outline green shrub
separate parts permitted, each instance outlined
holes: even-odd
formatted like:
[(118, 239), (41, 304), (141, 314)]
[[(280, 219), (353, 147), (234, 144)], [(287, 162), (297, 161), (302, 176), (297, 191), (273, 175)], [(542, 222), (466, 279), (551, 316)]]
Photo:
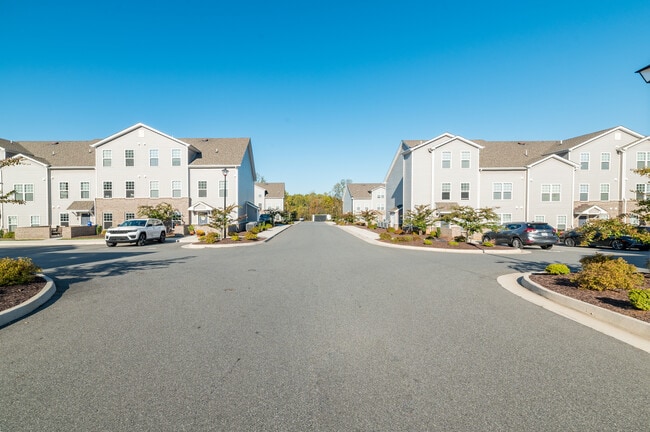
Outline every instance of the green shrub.
[(644, 289), (633, 289), (628, 292), (628, 297), (633, 306), (638, 309), (647, 311), (650, 310), (650, 290)]
[(96, 235), (99, 235), (105, 232), (103, 229), (104, 228), (100, 225), (97, 225), (96, 228)]
[(389, 241), (392, 239), (392, 235), (388, 232), (384, 232), (379, 234), (379, 238), (380, 240)]
[(258, 239), (258, 235), (256, 232), (250, 231), (245, 234), (245, 239), (248, 240), (256, 240)]
[(592, 262), (583, 266), (583, 270), (576, 274), (572, 279), (581, 289), (587, 289), (601, 291), (611, 289), (622, 289), (627, 290), (639, 288), (644, 284), (644, 276), (636, 271), (636, 266), (627, 263), (622, 257), (617, 259), (610, 259), (600, 262)]
[(593, 263), (600, 263), (609, 261), (614, 260), (614, 257), (602, 254), (597, 252), (594, 255), (590, 255), (582, 257), (579, 261), (583, 268)]
[(219, 241), (220, 237), (219, 233), (215, 232), (208, 232), (203, 236), (199, 237), (200, 242), (204, 242), (207, 244), (211, 244), (215, 243)]
[(0, 259), (0, 286), (4, 286), (22, 284), (29, 282), (34, 279), (35, 274), (42, 270), (32, 262), (30, 258), (21, 258), (13, 259), (8, 257)]
[(458, 236), (454, 237), (454, 241), (458, 243), (465, 242), (467, 241), (466, 237), (461, 235), (462, 236)]
[(433, 241), (432, 240), (427, 238), (428, 239), (424, 239), (424, 241), (423, 241), (425, 245), (432, 245), (433, 243)]
[(458, 246), (459, 244), (459, 242), (455, 240), (450, 240), (449, 242), (448, 240), (448, 245), (453, 246)]
[(372, 229), (373, 230), (377, 229), (377, 224), (371, 223), (372, 224), (368, 224), (368, 229)]
[(4, 230), (0, 229), (0, 238), (3, 238), (4, 234)]
[(201, 237), (205, 235), (205, 231), (199, 229), (195, 231), (195, 234), (199, 237)]
[(231, 233), (230, 236), (231, 240), (235, 241), (239, 241), (240, 239), (240, 237), (238, 233)]
[(494, 243), (493, 243), (489, 241), (486, 241), (481, 244), (485, 247), (494, 247)]
[(3, 234), (3, 238), (10, 239), (14, 239), (15, 237), (15, 232), (8, 231)]
[(549, 264), (545, 269), (546, 272), (553, 275), (561, 275), (568, 274), (570, 273), (570, 269), (564, 264), (556, 263), (552, 263), (554, 264)]
[(387, 230), (388, 233), (395, 233), (396, 229), (393, 227), (388, 227)]
[(255, 226), (248, 231), (256, 234), (258, 234), (261, 230), (261, 228), (259, 226)]
[(396, 242), (411, 242), (414, 240), (414, 236), (412, 235), (401, 235), (393, 238), (392, 240)]
[(187, 228), (189, 233), (194, 233), (195, 229), (195, 227), (194, 226), (190, 224)]

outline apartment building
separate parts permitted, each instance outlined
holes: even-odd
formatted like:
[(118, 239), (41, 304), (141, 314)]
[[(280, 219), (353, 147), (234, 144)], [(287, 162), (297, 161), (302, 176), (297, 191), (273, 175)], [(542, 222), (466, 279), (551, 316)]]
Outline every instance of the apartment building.
[(344, 191), (342, 200), (343, 208), (343, 212), (347, 213), (351, 212), (355, 214), (365, 210), (375, 210), (379, 212), (377, 220), (382, 222), (385, 218), (386, 210), (386, 189), (384, 183), (347, 183)]
[(4, 167), (0, 171), (0, 185), (4, 192), (15, 190), (17, 199), (25, 200), (25, 205), (3, 204), (0, 210), (0, 228), (12, 230), (25, 226), (66, 226), (96, 224), (107, 228), (135, 217), (139, 206), (147, 205), (154, 206), (163, 202), (171, 204), (177, 212), (177, 219), (186, 224), (205, 225), (212, 209), (234, 204), (238, 206), (233, 216), (243, 227), (247, 221), (256, 220), (259, 209), (254, 203), (254, 190), (255, 166), (250, 138), (196, 138), (178, 139), (143, 124), (139, 123), (102, 140), (54, 142), (17, 142), (0, 140), (0, 158), (22, 157), (21, 165)]
[(650, 166), (650, 139), (624, 127), (619, 126), (567, 139), (554, 141), (500, 141), (470, 140), (447, 132), (429, 140), (404, 140), (400, 144), (385, 178), (387, 221), (392, 225), (399, 224), (405, 211), (414, 209), (416, 205), (427, 204), (443, 213), (455, 205), (494, 208), (503, 222), (521, 220), (544, 221), (560, 229), (567, 229), (581, 225), (591, 218), (609, 218), (633, 211), (637, 199), (649, 192), (647, 179), (633, 172), (634, 168)]

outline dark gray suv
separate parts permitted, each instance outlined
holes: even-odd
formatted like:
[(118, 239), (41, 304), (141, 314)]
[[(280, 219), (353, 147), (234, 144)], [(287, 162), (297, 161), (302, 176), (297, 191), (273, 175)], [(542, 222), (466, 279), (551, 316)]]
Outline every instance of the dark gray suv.
[(507, 244), (516, 248), (522, 248), (529, 245), (535, 245), (539, 246), (543, 249), (550, 249), (559, 240), (555, 229), (546, 223), (542, 222), (510, 222), (502, 225), (501, 228), (495, 231), (486, 232), (483, 236), (483, 242), (489, 241), (495, 244)]

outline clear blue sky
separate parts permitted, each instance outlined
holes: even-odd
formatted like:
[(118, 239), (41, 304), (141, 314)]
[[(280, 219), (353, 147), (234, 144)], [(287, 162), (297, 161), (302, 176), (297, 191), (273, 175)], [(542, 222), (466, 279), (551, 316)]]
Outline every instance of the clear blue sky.
[(649, 0), (557, 1), (351, 1), (167, 1), (163, 0), (63, 1), (0, 0), (0, 138), (19, 140), (81, 140), (106, 137), (140, 121), (175, 137), (252, 137), (256, 170), (270, 182), (285, 182), (288, 193), (329, 192), (341, 178), (361, 182), (382, 182), (401, 139), (427, 139), (448, 131), (471, 139), (504, 140), (563, 139), (619, 125), (650, 134), (650, 88), (634, 71), (650, 63)]

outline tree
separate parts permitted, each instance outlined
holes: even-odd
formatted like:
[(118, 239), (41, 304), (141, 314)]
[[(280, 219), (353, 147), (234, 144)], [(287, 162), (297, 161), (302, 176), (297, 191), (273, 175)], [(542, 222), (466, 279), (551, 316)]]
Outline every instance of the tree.
[(418, 231), (418, 233), (422, 233), (426, 232), (428, 228), (434, 224), (436, 220), (435, 216), (436, 212), (436, 209), (431, 209), (429, 205), (416, 205), (414, 210), (407, 210), (404, 216), (403, 222), (403, 226), (414, 231)]
[(344, 193), (346, 187), (348, 183), (352, 183), (352, 179), (341, 179), (340, 181), (333, 186), (331, 193), (332, 196), (341, 200), (342, 200)]
[(256, 182), (261, 183), (267, 183), (263, 175), (262, 175), (258, 172), (256, 172)]
[(582, 236), (582, 244), (587, 245), (597, 238), (618, 238), (622, 236), (629, 236), (644, 243), (650, 243), (650, 234), (643, 230), (641, 231), (634, 225), (624, 222), (621, 217), (606, 219), (592, 219), (578, 229)]
[[(0, 203), (13, 204), (25, 204), (25, 200), (18, 200), (11, 197), (15, 197), (15, 190), (12, 190), (4, 194), (0, 193)], [(10, 158), (8, 159), (0, 160), (0, 168), (11, 166), (20, 165), (22, 162), (22, 158)]]
[(161, 203), (155, 206), (142, 205), (138, 207), (137, 213), (139, 217), (143, 217), (159, 219), (164, 223), (168, 230), (170, 230), (172, 225), (172, 221), (174, 216), (176, 212), (170, 204), (166, 203)]
[(364, 210), (360, 212), (359, 213), (359, 217), (364, 220), (366, 226), (370, 227), (370, 226), (375, 224), (376, 222), (377, 217), (382, 213), (377, 210), (371, 209), (367, 210)]
[(210, 220), (208, 226), (216, 230), (221, 233), (230, 225), (235, 221), (239, 219), (238, 218), (231, 216), (235, 209), (239, 208), (239, 206), (235, 204), (230, 205), (225, 207), (225, 209), (221, 208), (216, 208), (212, 210)]
[[(629, 214), (638, 217), (640, 221), (650, 221), (650, 194), (644, 194), (643, 199), (637, 201), (637, 208)], [(643, 176), (650, 177), (650, 168), (644, 168), (640, 169), (634, 169), (633, 172)], [(647, 189), (650, 185), (646, 185), (646, 191)], [(637, 192), (636, 190), (632, 192)]]
[(494, 211), (494, 209), (487, 207), (478, 209), (468, 206), (454, 206), (451, 210), (451, 212), (440, 217), (439, 220), (460, 226), (466, 232), (466, 239), (468, 242), (474, 233), (481, 232), (485, 229), (497, 229), (499, 217)]

